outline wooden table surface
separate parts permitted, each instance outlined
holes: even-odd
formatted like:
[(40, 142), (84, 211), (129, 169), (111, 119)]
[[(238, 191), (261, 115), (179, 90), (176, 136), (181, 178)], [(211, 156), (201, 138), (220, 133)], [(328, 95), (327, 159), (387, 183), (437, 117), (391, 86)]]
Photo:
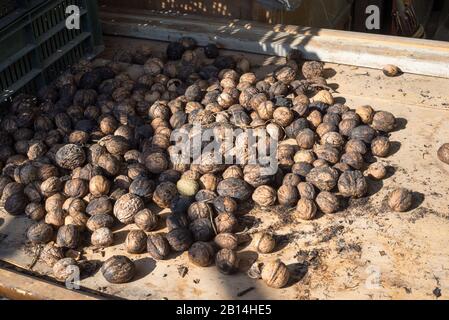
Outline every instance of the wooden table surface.
[[(290, 223), (287, 213), (274, 209), (270, 211), (255, 209), (246, 215), (245, 221), (254, 225), (249, 231), (273, 230), (284, 240), (275, 253), (257, 255), (250, 244), (239, 251), (242, 271), (232, 276), (223, 276), (215, 267), (199, 268), (188, 263), (186, 253), (170, 257), (167, 261), (155, 261), (147, 254), (130, 256), (136, 263), (138, 274), (132, 283), (118, 285), (107, 284), (99, 271), (81, 281), (82, 286), (99, 292), (129, 299), (386, 299), (437, 299), (449, 299), (449, 166), (437, 160), (436, 151), (441, 144), (449, 140), (449, 80), (406, 74), (396, 78), (387, 78), (378, 70), (331, 64), (327, 64), (328, 81), (335, 90), (335, 96), (352, 108), (369, 103), (376, 110), (391, 111), (399, 120), (400, 128), (391, 134), (393, 145), (392, 155), (382, 161), (390, 166), (391, 176), (382, 182), (370, 183), (370, 197), (353, 202), (346, 210), (336, 214), (323, 216), (311, 222)], [(24, 217), (12, 217), (0, 211), (0, 259), (26, 269), (33, 263), (34, 248), (25, 242), (25, 232), (31, 221)], [(259, 280), (253, 280), (246, 276), (245, 271), (253, 260), (268, 261), (279, 257), (287, 264), (295, 277), (286, 288), (278, 290), (268, 288)], [(400, 186), (412, 189), (415, 193), (415, 209), (405, 213), (393, 213), (385, 206), (385, 199), (389, 191)], [(115, 231), (115, 245), (104, 250), (85, 249), (83, 255), (86, 259), (100, 262), (115, 254), (124, 254), (123, 243), (127, 231), (133, 226)], [(143, 42), (153, 44), (156, 52), (163, 50), (165, 45), (155, 42), (106, 36), (107, 49), (102, 58), (109, 58), (116, 48), (132, 48)], [(261, 74), (272, 68), (283, 59), (247, 54)], [(52, 275), (48, 268), (39, 261), (31, 269), (38, 274)], [(183, 277), (179, 270), (187, 266), (187, 273)], [(230, 51), (225, 54), (242, 55)]]

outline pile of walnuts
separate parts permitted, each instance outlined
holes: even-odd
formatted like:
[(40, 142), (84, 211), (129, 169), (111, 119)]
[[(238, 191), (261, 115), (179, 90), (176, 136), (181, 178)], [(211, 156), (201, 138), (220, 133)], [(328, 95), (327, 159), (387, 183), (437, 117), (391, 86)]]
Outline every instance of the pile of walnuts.
[[(82, 61), (55, 80), (54, 84), (40, 90), (37, 97), (21, 94), (12, 101), (9, 111), (1, 120), (0, 143), (0, 158), (2, 173), (0, 180), (1, 204), (10, 215), (26, 215), (35, 222), (26, 233), (31, 244), (43, 246), (40, 258), (52, 268), (57, 279), (64, 281), (79, 262), (66, 252), (87, 246), (106, 247), (116, 244), (113, 230), (129, 224), (134, 225), (123, 245), (129, 254), (149, 253), (156, 260), (168, 259), (171, 252), (187, 252), (192, 264), (203, 267), (213, 264), (224, 274), (231, 274), (239, 270), (238, 248), (241, 243), (239, 220), (241, 204), (252, 200), (262, 208), (277, 205), (293, 208), (293, 218), (300, 220), (312, 220), (320, 213), (331, 214), (340, 210), (342, 198), (360, 198), (367, 194), (370, 179), (383, 179), (387, 173), (385, 166), (372, 157), (388, 157), (390, 146), (388, 133), (395, 129), (396, 119), (391, 113), (373, 110), (369, 105), (352, 110), (344, 104), (336, 104), (323, 75), (323, 64), (319, 62), (301, 62), (296, 51), (289, 54), (285, 64), (263, 78), (256, 77), (247, 59), (220, 55), (215, 44), (200, 47), (189, 37), (169, 44), (165, 59), (153, 56), (151, 48), (143, 46), (135, 52), (119, 51), (109, 65), (97, 67), (87, 61)], [(219, 134), (221, 129), (265, 127), (269, 135), (280, 140), (277, 152), (279, 169), (274, 175), (262, 175), (260, 165), (231, 165), (215, 164), (207, 157), (199, 164), (183, 164), (171, 161), (173, 147), (169, 137), (175, 128), (190, 131), (195, 123), (213, 129)], [(104, 263), (101, 270), (105, 279), (112, 283), (123, 283), (132, 280), (136, 271), (134, 263), (126, 256), (113, 256)], [(259, 276), (270, 286), (278, 288), (285, 286), (289, 279), (288, 268), (279, 260), (264, 264)], [(276, 248), (276, 239), (272, 234), (263, 233), (254, 235), (253, 244), (258, 252), (266, 255)], [(140, 64), (141, 73), (131, 75), (120, 70), (121, 62)], [(172, 210), (166, 220), (149, 208), (150, 203)], [(409, 198), (400, 194), (397, 201)], [(396, 201), (392, 205), (402, 208)], [(161, 232), (166, 225), (166, 233)]]

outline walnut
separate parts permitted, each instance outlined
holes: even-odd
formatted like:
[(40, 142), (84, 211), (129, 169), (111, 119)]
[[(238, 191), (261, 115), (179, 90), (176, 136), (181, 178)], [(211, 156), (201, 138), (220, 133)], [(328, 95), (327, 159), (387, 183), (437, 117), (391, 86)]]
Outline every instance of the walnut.
[(449, 164), (449, 143), (445, 143), (447, 144), (444, 144), (438, 149), (437, 154), (439, 160), (447, 164)]
[(255, 189), (255, 190), (252, 195), (252, 199), (259, 205), (263, 207), (268, 207), (274, 205), (276, 201), (277, 197), (276, 191), (271, 187), (266, 185), (262, 185)]
[(141, 230), (131, 230), (128, 234), (125, 241), (125, 247), (127, 252), (133, 254), (139, 254), (146, 250), (147, 246), (147, 236), (145, 232)]
[(387, 170), (385, 166), (381, 163), (380, 162), (376, 162), (376, 163), (371, 164), (364, 173), (364, 175), (372, 178), (377, 180), (381, 180), (385, 178), (387, 174)]
[(314, 219), (315, 216), (317, 211), (317, 208), (313, 200), (303, 198), (299, 200), (297, 204), (296, 209), (293, 214), (296, 218), (303, 220), (310, 220)]
[(257, 252), (264, 254), (271, 253), (274, 249), (276, 245), (276, 243), (275, 239), (272, 234), (264, 233), (257, 233), (253, 238), (253, 242), (255, 249), (256, 247)]
[(136, 269), (134, 263), (128, 258), (124, 256), (113, 256), (104, 262), (101, 268), (101, 272), (106, 280), (111, 283), (125, 283), (131, 281), (134, 277), (136, 273)]
[(368, 189), (367, 182), (363, 175), (360, 171), (344, 171), (338, 181), (338, 189), (341, 194), (346, 197), (351, 197), (358, 198), (363, 197), (367, 193)]
[(228, 275), (236, 272), (238, 268), (239, 264), (239, 260), (236, 253), (233, 251), (229, 249), (222, 249), (216, 254), (215, 261), (216, 266), (221, 273)]
[(213, 248), (209, 243), (203, 242), (196, 242), (189, 248), (188, 253), (189, 260), (194, 264), (201, 267), (206, 267), (212, 264), (214, 257), (214, 253), (215, 253)]
[(389, 112), (383, 111), (379, 111), (374, 114), (373, 119), (371, 126), (375, 129), (379, 131), (386, 132), (390, 132), (394, 130), (396, 125), (396, 120), (393, 114)]
[(412, 192), (404, 188), (399, 188), (391, 192), (388, 198), (388, 204), (391, 209), (397, 212), (403, 212), (408, 211), (412, 207), (413, 201), (413, 196)]
[(384, 157), (388, 156), (390, 149), (390, 142), (388, 138), (383, 136), (379, 136), (379, 137), (374, 138), (371, 143), (371, 150), (373, 155), (376, 156), (380, 157)]
[(140, 210), (144, 209), (144, 203), (141, 198), (133, 194), (127, 193), (119, 198), (116, 202), (114, 206), (113, 212), (115, 217), (121, 222), (125, 224), (129, 224), (134, 221), (134, 217)]

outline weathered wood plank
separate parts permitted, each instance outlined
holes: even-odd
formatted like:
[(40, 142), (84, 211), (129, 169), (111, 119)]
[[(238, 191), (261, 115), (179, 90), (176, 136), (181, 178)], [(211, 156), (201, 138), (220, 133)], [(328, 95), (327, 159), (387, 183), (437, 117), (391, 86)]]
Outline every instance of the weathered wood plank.
[(0, 267), (0, 294), (8, 299), (21, 300), (96, 300), (102, 298), (87, 294), (71, 290), (65, 288), (40, 279)]
[(183, 36), (192, 36), (201, 44), (215, 42), (224, 48), (228, 49), (260, 54), (284, 56), (293, 48), (301, 50), (307, 59), (317, 59), (321, 61), (379, 69), (388, 64), (398, 65), (404, 72), (439, 77), (449, 78), (449, 43), (427, 40), (405, 38), (332, 30), (315, 29), (296, 26), (282, 25), (271, 26), (264, 24), (240, 20), (208, 19), (191, 16), (167, 15), (159, 15), (150, 11), (121, 10), (117, 12), (112, 9), (106, 9), (100, 15), (104, 32), (108, 34), (163, 41), (171, 41)]

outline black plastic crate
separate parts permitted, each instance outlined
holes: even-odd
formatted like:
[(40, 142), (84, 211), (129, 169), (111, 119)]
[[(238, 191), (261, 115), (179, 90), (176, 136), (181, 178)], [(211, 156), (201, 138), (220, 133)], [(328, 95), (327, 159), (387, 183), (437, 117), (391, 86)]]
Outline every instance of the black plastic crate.
[[(35, 93), (37, 89), (44, 85), (51, 83), (56, 77), (82, 57), (96, 56), (103, 48), (101, 30), (98, 15), (98, 9), (96, 1), (86, 0), (57, 0), (55, 1), (44, 1), (37, 5), (0, 30), (0, 80), (0, 102), (5, 101), (14, 94), (18, 92)], [(68, 5), (77, 5), (80, 9), (80, 29), (66, 29), (66, 20), (68, 16), (65, 12)]]

